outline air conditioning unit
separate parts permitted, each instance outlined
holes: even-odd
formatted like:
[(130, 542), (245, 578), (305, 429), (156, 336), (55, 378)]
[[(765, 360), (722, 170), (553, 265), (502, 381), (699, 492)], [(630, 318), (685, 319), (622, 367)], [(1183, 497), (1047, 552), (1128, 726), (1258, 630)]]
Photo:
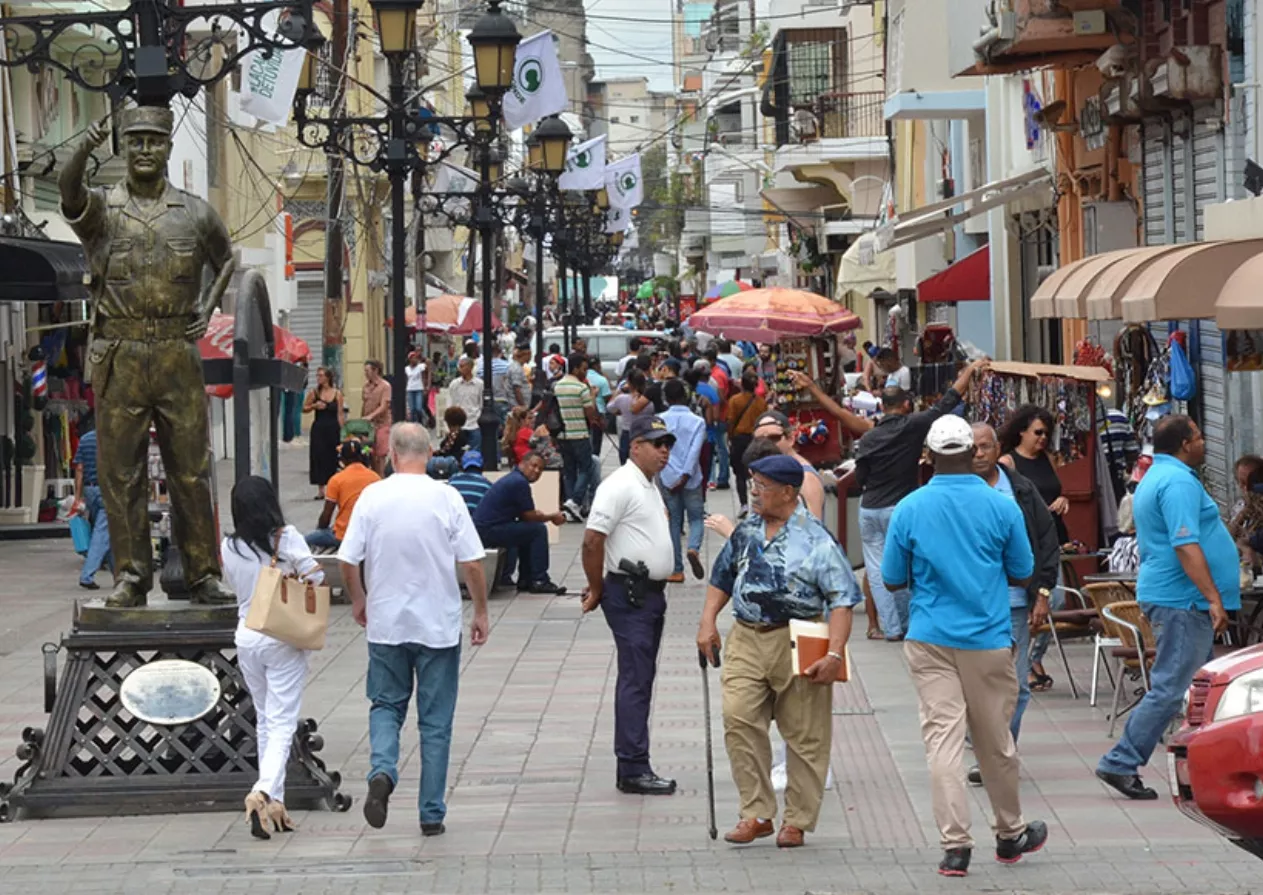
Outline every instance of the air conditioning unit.
[(1176, 46), (1154, 66), (1150, 80), (1153, 99), (1169, 103), (1181, 104), (1214, 100), (1220, 97), (1223, 89), (1222, 58), (1222, 48), (1216, 45)]

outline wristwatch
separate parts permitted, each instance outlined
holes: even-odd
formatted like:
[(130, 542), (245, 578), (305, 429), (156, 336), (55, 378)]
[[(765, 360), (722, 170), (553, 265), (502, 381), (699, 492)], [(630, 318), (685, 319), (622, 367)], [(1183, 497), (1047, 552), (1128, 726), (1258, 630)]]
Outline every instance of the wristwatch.
[(1037, 596), (1046, 599), (1050, 599), (1051, 595), (1051, 592), (1048, 588), (1042, 587), (1037, 590)]

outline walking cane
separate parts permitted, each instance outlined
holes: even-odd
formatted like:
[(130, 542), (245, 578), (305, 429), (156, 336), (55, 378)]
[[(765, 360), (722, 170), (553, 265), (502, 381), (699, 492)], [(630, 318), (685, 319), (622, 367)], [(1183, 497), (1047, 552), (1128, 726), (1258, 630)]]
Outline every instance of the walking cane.
[[(708, 658), (700, 649), (698, 653), (702, 675), (706, 753), (706, 759), (708, 794), (708, 818), (710, 839), (717, 840), (717, 832), (711, 723), (711, 710), (709, 694)], [(718, 668), (721, 664), (719, 647), (714, 647), (712, 657), (713, 665)]]

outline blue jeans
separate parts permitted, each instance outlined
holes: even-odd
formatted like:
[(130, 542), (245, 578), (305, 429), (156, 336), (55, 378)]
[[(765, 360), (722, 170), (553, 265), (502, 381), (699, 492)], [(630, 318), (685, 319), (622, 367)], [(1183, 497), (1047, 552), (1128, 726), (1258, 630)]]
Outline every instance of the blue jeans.
[(421, 777), (418, 805), (421, 824), (442, 822), (446, 813), (445, 797), (452, 726), (458, 691), (460, 647), (432, 648), (413, 643), (393, 645), (369, 643), (366, 689), (371, 704), (369, 716), (370, 755), (369, 779), (383, 773), (397, 784), (400, 737), (415, 679), (421, 758)]
[(508, 578), (512, 577), (514, 566), (520, 562), (521, 570), (518, 582), (522, 588), (549, 579), (549, 550), (547, 526), (544, 522), (511, 522), (490, 526), (478, 526), (477, 531), (485, 548), (506, 548), (512, 555), (507, 557), (503, 577)]
[[(1030, 653), (1030, 665), (1041, 664), (1044, 656), (1051, 642), (1051, 633), (1046, 632), (1037, 636), (1032, 645)], [(1065, 608), (1066, 600), (1066, 595), (1061, 586), (1061, 575), (1059, 571), (1058, 585), (1052, 589), (1049, 601), (1051, 611), (1059, 611)]]
[(619, 446), (618, 453), (620, 466), (626, 463), (630, 454), (630, 431), (624, 430), (619, 437)]
[(1149, 621), (1157, 641), (1155, 661), (1150, 672), (1150, 689), (1129, 715), (1122, 735), (1116, 744), (1099, 762), (1097, 770), (1108, 773), (1131, 775), (1148, 762), (1166, 727), (1181, 709), (1183, 699), (1197, 670), (1212, 657), (1214, 633), (1208, 612), (1196, 609), (1183, 609), (1142, 603), (1141, 608)]
[(711, 459), (711, 467), (707, 478), (719, 487), (728, 487), (730, 476), (730, 462), (726, 422), (715, 423), (712, 428), (714, 448)]
[(871, 509), (860, 506), (858, 514), (866, 576), (868, 580), (884, 635), (888, 640), (905, 635), (908, 623), (909, 594), (907, 590), (890, 591), (880, 575), (886, 536), (895, 507)]
[(421, 422), (426, 418), (424, 413), (426, 392), (420, 388), (416, 390), (409, 390), (406, 392), (408, 420), (414, 422)]
[(341, 542), (336, 538), (332, 529), (328, 528), (321, 528), (308, 533), (305, 536), (306, 542), (310, 548), (339, 548)]
[(108, 522), (99, 486), (93, 485), (85, 485), (82, 496), (88, 520), (93, 524), (91, 538), (80, 576), (80, 582), (85, 583), (92, 582), (96, 573), (106, 565), (112, 565), (110, 558), (110, 542)]
[(678, 573), (683, 572), (684, 562), (681, 540), (684, 521), (687, 515), (688, 527), (688, 549), (693, 550), (700, 550), (704, 531), (703, 521), (704, 515), (704, 493), (701, 487), (691, 489), (686, 487), (673, 492), (660, 485), (660, 489), (668, 514), (674, 559), (673, 572)]
[(593, 461), (590, 438), (586, 436), (581, 439), (558, 438), (557, 442), (563, 462), (563, 481), (565, 497), (582, 506), (592, 485), (593, 473)]
[(481, 452), (482, 448), (482, 434), (480, 429), (474, 428), (475, 429), (466, 430), (468, 434), (468, 442), (466, 450), (473, 450)]
[(1029, 681), (1030, 663), (1030, 648), (1029, 607), (1011, 607), (1011, 615), (1014, 655), (1018, 685), (1018, 696), (1010, 726), (1014, 742), (1018, 740), (1023, 715), (1031, 697)]

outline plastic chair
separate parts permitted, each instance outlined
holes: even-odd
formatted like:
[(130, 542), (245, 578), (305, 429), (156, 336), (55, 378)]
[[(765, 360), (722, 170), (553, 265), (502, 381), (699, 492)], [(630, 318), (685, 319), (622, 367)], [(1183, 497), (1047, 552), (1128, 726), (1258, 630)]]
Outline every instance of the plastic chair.
[(1111, 649), (1112, 655), (1118, 659), (1118, 673), (1115, 688), (1109, 735), (1114, 736), (1125, 681), (1128, 676), (1139, 677), (1146, 692), (1150, 689), (1149, 670), (1156, 656), (1156, 640), (1149, 623), (1136, 601), (1120, 601), (1105, 606), (1101, 611), (1102, 618), (1106, 623), (1106, 632), (1122, 641), (1122, 645)]
[[(1030, 633), (1032, 639), (1044, 633), (1050, 634), (1060, 656), (1074, 699), (1079, 698), (1079, 691), (1072, 675), (1064, 645), (1065, 640), (1084, 639), (1094, 637), (1096, 633), (1090, 624), (1096, 615), (1095, 610), (1088, 608), (1083, 595), (1078, 589), (1063, 586), (1062, 590), (1066, 596), (1066, 609), (1051, 612), (1049, 621), (1037, 627), (1032, 627)], [(1078, 605), (1072, 609), (1071, 604), (1072, 596)]]
[(1122, 641), (1114, 634), (1108, 633), (1108, 627), (1111, 623), (1101, 615), (1104, 607), (1115, 603), (1133, 600), (1133, 595), (1125, 586), (1111, 582), (1087, 584), (1082, 590), (1097, 613), (1097, 623), (1100, 628), (1095, 635), (1090, 697), (1090, 706), (1096, 706), (1100, 670), (1103, 666), (1112, 688), (1115, 682), (1108, 662), (1102, 661), (1106, 649), (1122, 646)]

